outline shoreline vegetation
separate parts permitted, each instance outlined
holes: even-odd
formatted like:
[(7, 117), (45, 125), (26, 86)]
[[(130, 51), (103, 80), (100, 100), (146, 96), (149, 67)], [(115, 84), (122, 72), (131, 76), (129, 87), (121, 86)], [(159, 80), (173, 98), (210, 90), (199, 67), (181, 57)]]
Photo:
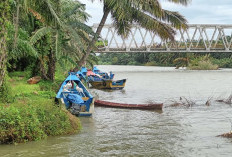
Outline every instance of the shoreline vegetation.
[(131, 65), (152, 66), (162, 66), (166, 67), (167, 66), (176, 67), (176, 69), (180, 68), (181, 67), (186, 67), (186, 69), (191, 70), (217, 70), (220, 68), (232, 68), (232, 53), (213, 53), (209, 54), (205, 53), (122, 53), (105, 53), (98, 56), (100, 65)]
[[(53, 84), (51, 81), (41, 81), (37, 84), (28, 84), (27, 81), (30, 77), (29, 78), (28, 72), (12, 72), (7, 79), (8, 84), (4, 84), (7, 90), (4, 95), (1, 95), (1, 101), (6, 103), (0, 103), (0, 144), (22, 143), (23, 142), (34, 141), (46, 138), (48, 136), (53, 136), (69, 134), (73, 134), (79, 132), (81, 128), (81, 124), (78, 118), (67, 111), (64, 106), (55, 104), (54, 99), (57, 89), (62, 79), (61, 79), (57, 78)], [(64, 76), (60, 75), (60, 78)]]

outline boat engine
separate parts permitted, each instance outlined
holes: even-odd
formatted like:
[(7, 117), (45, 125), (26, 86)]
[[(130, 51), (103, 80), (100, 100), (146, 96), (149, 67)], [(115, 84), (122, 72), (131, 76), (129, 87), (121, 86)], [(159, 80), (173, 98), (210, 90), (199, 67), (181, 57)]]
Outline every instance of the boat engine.
[(77, 116), (79, 115), (81, 108), (79, 104), (72, 103), (72, 105), (69, 109), (70, 113)]

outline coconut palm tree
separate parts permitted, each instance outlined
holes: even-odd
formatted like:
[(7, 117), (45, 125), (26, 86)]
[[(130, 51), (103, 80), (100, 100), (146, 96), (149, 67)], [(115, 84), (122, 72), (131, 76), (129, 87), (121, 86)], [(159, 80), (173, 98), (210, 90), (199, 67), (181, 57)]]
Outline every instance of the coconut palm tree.
[[(35, 17), (44, 23), (43, 27), (36, 31), (34, 35), (31, 38), (31, 44), (35, 44), (45, 36), (49, 35), (51, 39), (54, 39), (52, 43), (52, 47), (48, 56), (49, 60), (48, 65), (48, 73), (47, 71), (48, 76), (46, 78), (46, 74), (42, 74), (46, 80), (47, 79), (54, 80), (56, 61), (60, 59), (68, 59), (69, 61), (74, 60), (79, 60), (80, 55), (86, 47), (84, 43), (89, 41), (89, 34), (95, 35), (91, 28), (83, 23), (89, 16), (84, 12), (85, 8), (82, 4), (77, 1), (65, 0), (60, 0), (61, 6), (56, 6), (58, 1), (56, 1), (56, 4), (51, 3), (51, 5), (46, 5), (49, 3), (45, 3), (46, 7), (51, 8), (48, 10), (54, 10), (53, 15), (55, 19), (54, 23), (46, 20), (47, 17), (39, 12), (40, 9), (36, 10), (29, 9), (29, 11), (33, 13)], [(71, 54), (69, 53), (73, 53), (71, 57), (67, 57)], [(43, 58), (40, 58), (42, 63)], [(43, 73), (46, 71), (42, 69)], [(55, 10), (54, 8), (60, 8)]]
[[(110, 12), (111, 13), (114, 25), (116, 29), (118, 34), (125, 38), (129, 35), (131, 28), (132, 24), (135, 23), (139, 24), (142, 27), (157, 34), (163, 39), (169, 39), (174, 40), (175, 30), (181, 28), (186, 29), (187, 27), (186, 23), (187, 23), (186, 19), (181, 15), (177, 12), (169, 11), (162, 8), (158, 0), (126, 0), (122, 1), (116, 0), (101, 0), (103, 3), (103, 15), (99, 25), (95, 33), (99, 36), (107, 18)], [(82, 57), (78, 64), (80, 68), (85, 62), (87, 58), (92, 50), (94, 45), (97, 40), (96, 36), (89, 44), (85, 54)], [(167, 0), (178, 4), (187, 5), (190, 0)]]

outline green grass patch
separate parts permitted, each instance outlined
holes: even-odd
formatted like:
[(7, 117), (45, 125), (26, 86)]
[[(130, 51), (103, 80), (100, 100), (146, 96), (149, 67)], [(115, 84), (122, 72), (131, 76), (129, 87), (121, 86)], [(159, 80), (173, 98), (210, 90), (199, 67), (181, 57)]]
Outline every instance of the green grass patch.
[[(80, 129), (80, 122), (78, 118), (72, 115), (66, 110), (64, 106), (58, 106), (54, 104), (54, 100), (56, 93), (59, 88), (60, 83), (64, 80), (60, 78), (54, 82), (46, 81), (42, 81), (37, 84), (26, 84), (29, 77), (26, 72), (15, 72), (9, 74), (10, 78), (7, 78), (6, 85), (4, 86), (5, 92), (5, 97), (0, 102), (0, 144), (7, 143), (17, 143), (37, 140), (45, 138), (48, 136), (52, 136), (77, 133)], [(64, 77), (62, 74), (60, 77)]]
[(21, 104), (15, 105), (0, 105), (0, 143), (17, 143), (30, 141), (39, 140), (47, 137), (48, 136), (52, 136), (59, 135), (76, 133), (79, 129), (80, 125), (79, 120), (75, 117), (71, 115), (73, 119), (70, 119), (70, 115), (64, 110), (60, 108), (53, 105), (43, 104), (36, 105), (29, 104), (25, 105)]

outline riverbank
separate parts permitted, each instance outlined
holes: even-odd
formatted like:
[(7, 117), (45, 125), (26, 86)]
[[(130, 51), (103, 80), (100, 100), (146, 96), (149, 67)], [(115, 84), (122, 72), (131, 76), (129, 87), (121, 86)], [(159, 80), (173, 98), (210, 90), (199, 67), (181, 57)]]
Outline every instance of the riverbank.
[(27, 84), (28, 76), (27, 72), (15, 72), (9, 74), (9, 77), (6, 82), (7, 92), (3, 97), (2, 95), (2, 100), (4, 103), (0, 102), (0, 144), (11, 143), (18, 143), (43, 139), (49, 136), (53, 136), (77, 133), (80, 130), (81, 126), (79, 119), (67, 112), (64, 106), (59, 106), (54, 103), (54, 98), (56, 94), (56, 91), (62, 81), (62, 76), (57, 78), (55, 82), (53, 83), (49, 81), (41, 81), (37, 84), (32, 84), (34, 85)]

